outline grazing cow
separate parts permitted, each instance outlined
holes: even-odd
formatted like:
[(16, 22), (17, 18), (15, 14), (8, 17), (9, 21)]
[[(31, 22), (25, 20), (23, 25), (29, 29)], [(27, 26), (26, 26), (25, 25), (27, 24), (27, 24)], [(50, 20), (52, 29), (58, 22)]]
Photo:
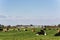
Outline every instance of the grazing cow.
[(24, 31), (27, 31), (27, 29), (24, 29)]
[(3, 32), (7, 32), (7, 29), (3, 29)]
[(58, 30), (58, 34), (57, 32), (54, 36), (60, 36), (60, 30)]
[(27, 29), (24, 30), (27, 31)]
[(7, 31), (9, 31), (9, 28), (7, 28)]
[(32, 32), (35, 32), (35, 28), (34, 29), (33, 27)]
[(46, 35), (46, 32), (44, 30), (40, 30), (42, 31), (36, 33), (36, 35)]

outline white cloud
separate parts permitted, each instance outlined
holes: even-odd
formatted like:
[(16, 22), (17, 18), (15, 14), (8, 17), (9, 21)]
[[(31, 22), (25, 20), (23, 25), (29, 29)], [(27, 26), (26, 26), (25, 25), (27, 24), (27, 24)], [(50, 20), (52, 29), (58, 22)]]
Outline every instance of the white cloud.
[(0, 15), (0, 20), (39, 20), (40, 19), (44, 20), (51, 19), (55, 19), (59, 17), (49, 16), (45, 16), (33, 17), (28, 17), (16, 16), (12, 16), (4, 15)]
[[(0, 18), (0, 24), (5, 24), (6, 25), (6, 24), (16, 25), (16, 24), (55, 24), (56, 23), (56, 24), (59, 23), (60, 18), (57, 17), (54, 17), (54, 16), (40, 16), (40, 17), (22, 17), (22, 16), (8, 16), (8, 15), (0, 15), (1, 18)], [(56, 22), (58, 22), (56, 23)]]

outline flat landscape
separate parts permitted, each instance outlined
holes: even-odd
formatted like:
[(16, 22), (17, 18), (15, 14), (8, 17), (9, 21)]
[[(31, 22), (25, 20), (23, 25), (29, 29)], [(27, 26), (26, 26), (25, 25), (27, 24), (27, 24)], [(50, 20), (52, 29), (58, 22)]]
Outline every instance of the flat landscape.
[(32, 33), (31, 28), (28, 28), (28, 31), (23, 31), (23, 29), (22, 29), (19, 31), (14, 30), (5, 32), (0, 32), (0, 40), (60, 40), (60, 36), (55, 36), (53, 35), (57, 33), (57, 30), (55, 29), (48, 30), (48, 28), (46, 31), (47, 35), (36, 35), (36, 32), (40, 31), (40, 28), (35, 28), (36, 30), (37, 31), (33, 32)]
[(60, 40), (60, 0), (0, 0), (0, 40)]

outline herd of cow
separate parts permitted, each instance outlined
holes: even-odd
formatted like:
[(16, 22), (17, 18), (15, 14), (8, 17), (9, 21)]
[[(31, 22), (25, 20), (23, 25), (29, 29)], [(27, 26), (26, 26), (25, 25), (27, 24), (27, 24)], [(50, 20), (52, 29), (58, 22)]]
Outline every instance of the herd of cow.
[[(42, 29), (38, 32), (36, 32), (36, 35), (47, 35), (46, 31), (45, 30), (47, 29)], [(58, 32), (53, 36), (60, 36), (60, 30), (58, 30)], [(4, 31), (5, 32), (6, 32), (10, 29), (8, 28), (6, 29), (4, 29)], [(34, 29), (33, 27), (32, 32), (35, 32), (35, 28)], [(26, 29), (24, 29), (24, 31), (29, 31)], [(20, 31), (19, 27), (17, 30), (18, 31)], [(1, 28), (0, 31), (3, 31), (3, 28), (2, 30)], [(14, 28), (14, 30), (15, 30), (15, 29)], [(50, 29), (49, 28), (49, 30), (50, 30)]]

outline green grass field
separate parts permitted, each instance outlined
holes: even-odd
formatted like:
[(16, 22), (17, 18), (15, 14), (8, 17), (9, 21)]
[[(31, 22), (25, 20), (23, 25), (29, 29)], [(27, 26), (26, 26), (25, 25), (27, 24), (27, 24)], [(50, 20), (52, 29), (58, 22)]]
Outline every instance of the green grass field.
[(38, 37), (35, 33), (41, 29), (36, 29), (36, 32), (32, 32), (29, 28), (28, 31), (14, 31), (4, 32), (0, 32), (0, 40), (60, 40), (60, 36), (56, 37), (53, 35), (58, 31), (56, 30), (51, 29), (53, 30), (46, 30), (47, 34), (46, 36), (44, 35), (38, 35)]

